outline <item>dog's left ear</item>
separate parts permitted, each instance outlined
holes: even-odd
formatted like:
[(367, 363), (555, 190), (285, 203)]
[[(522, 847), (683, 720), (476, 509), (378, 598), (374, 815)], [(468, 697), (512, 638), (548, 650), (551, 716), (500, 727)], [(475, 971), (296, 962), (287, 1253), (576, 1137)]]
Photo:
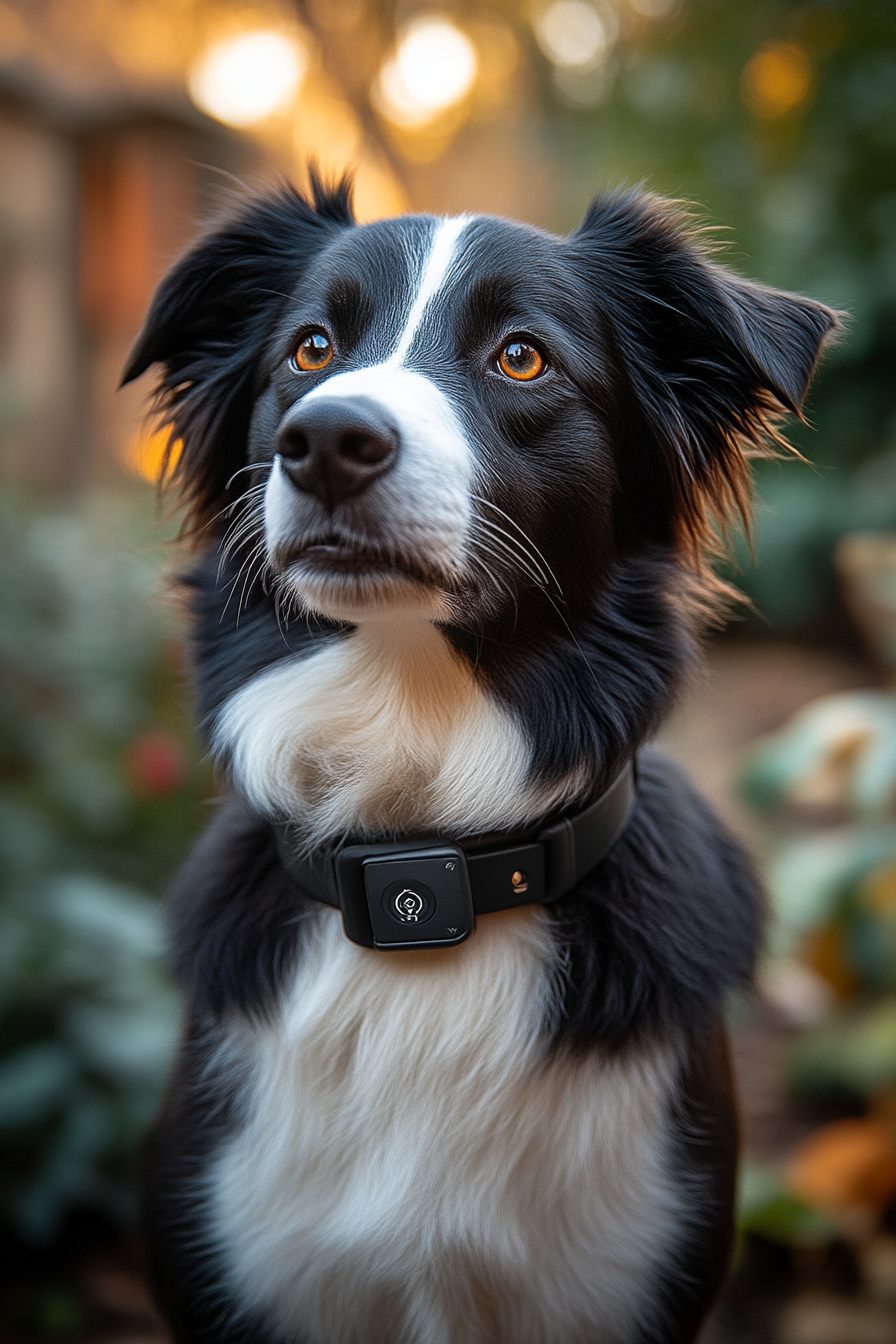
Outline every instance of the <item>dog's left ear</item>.
[(156, 394), (157, 411), (171, 429), (162, 483), (174, 482), (188, 508), (185, 530), (197, 536), (235, 496), (228, 483), (243, 463), (259, 362), (279, 312), (307, 267), (335, 235), (353, 223), (348, 180), (328, 189), (312, 171), (310, 200), (290, 186), (243, 200), (231, 217), (218, 224), (177, 262), (159, 286), (123, 374), (122, 385), (132, 381), (156, 363), (163, 368)]
[(838, 325), (837, 315), (817, 302), (742, 280), (710, 259), (679, 207), (641, 192), (598, 197), (570, 242), (572, 260), (591, 292), (622, 390), (614, 413), (623, 439), (618, 461), (623, 527), (629, 541), (678, 545), (694, 554), (709, 542), (712, 517), (724, 523), (734, 512), (747, 521), (750, 487), (747, 457), (765, 448), (782, 411), (799, 412), (824, 341)]

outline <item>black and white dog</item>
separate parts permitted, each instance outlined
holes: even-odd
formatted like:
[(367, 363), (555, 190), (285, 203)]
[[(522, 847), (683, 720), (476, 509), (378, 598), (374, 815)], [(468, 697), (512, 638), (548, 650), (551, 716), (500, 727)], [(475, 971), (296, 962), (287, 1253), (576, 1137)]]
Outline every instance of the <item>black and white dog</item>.
[(174, 886), (173, 961), (189, 1010), (177, 1076), (149, 1144), (144, 1191), (150, 1255), (158, 1298), (180, 1344), (667, 1344), (694, 1340), (729, 1258), (736, 1129), (721, 1016), (729, 992), (749, 982), (759, 935), (759, 898), (740, 851), (676, 768), (642, 747), (670, 710), (713, 590), (702, 556), (714, 523), (748, 507), (748, 454), (759, 450), (780, 411), (797, 411), (834, 315), (816, 303), (742, 281), (711, 261), (674, 207), (638, 193), (601, 196), (568, 239), (495, 218), (411, 216), (357, 226), (346, 189), (314, 186), (312, 201), (286, 188), (249, 201), (187, 254), (161, 284), (125, 379), (161, 364), (160, 403), (182, 447), (175, 466), (200, 554), (191, 576), (196, 688), (203, 727), (233, 790)]

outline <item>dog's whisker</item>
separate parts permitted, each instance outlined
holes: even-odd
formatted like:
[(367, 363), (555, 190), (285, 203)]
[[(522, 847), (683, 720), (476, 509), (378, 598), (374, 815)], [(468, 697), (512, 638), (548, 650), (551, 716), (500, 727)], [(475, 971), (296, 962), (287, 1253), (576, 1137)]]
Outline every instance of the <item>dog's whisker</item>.
[(256, 532), (263, 528), (264, 519), (259, 499), (247, 500), (244, 507), (240, 514), (230, 523), (223, 536), (219, 547), (226, 556), (239, 540), (247, 533)]
[(251, 471), (264, 471), (269, 473), (272, 467), (272, 463), (248, 463), (234, 472), (226, 483), (225, 490), (229, 488), (235, 478), (244, 472)]
[[(222, 620), (227, 611), (237, 586), (243, 576), (247, 574), (248, 567), (252, 565), (266, 545), (263, 538), (247, 555), (242, 561), (238, 570), (229, 583), (229, 589), (222, 613)], [(238, 621), (242, 604), (236, 616)], [(245, 593), (245, 581), (242, 592)]]
[(542, 581), (546, 583), (550, 581), (550, 575), (534, 555), (525, 548), (518, 538), (514, 537), (504, 529), (490, 519), (479, 517), (475, 517), (474, 522), (475, 526), (487, 529), (490, 534), (501, 539), (504, 545), (511, 549), (517, 554), (524, 557), (529, 565), (537, 569)]
[(547, 582), (547, 576), (514, 540), (501, 529), (490, 525), (486, 519), (474, 518), (471, 524), (471, 530), (474, 536), (481, 540), (487, 539), (507, 554), (517, 566), (524, 568), (528, 574), (537, 575), (540, 582)]
[(267, 562), (266, 547), (263, 538), (250, 553), (245, 564), (245, 574), (236, 616), (236, 624), (238, 627), (244, 607), (245, 598)]
[(256, 286), (255, 292), (263, 294), (268, 294), (285, 299), (297, 306), (300, 301), (295, 294), (291, 295), (279, 290), (266, 287)]
[(248, 513), (237, 520), (228, 528), (219, 545), (219, 552), (224, 560), (228, 560), (234, 552), (246, 544), (247, 539), (258, 537), (264, 533), (263, 519), (260, 514)]
[[(593, 668), (567, 619), (548, 589), (543, 583), (536, 584), (548, 600), (564, 627), (592, 679), (599, 684)], [(514, 604), (517, 618), (518, 616), (518, 607), (514, 594)], [(493, 558), (498, 559), (499, 557), (493, 554)], [(514, 630), (517, 623), (515, 617)], [(489, 576), (494, 580), (494, 575)]]
[(230, 515), (237, 509), (251, 496), (256, 493), (263, 493), (267, 485), (267, 481), (262, 481), (252, 486), (209, 518), (205, 524), (205, 530), (211, 528), (213, 524), (221, 518)]
[(273, 591), (273, 604), (275, 617), (280, 635), (286, 647), (290, 647), (286, 635), (289, 625), (289, 612), (284, 610), (284, 591), (282, 583), (278, 582), (275, 577), (275, 585)]
[(220, 551), (225, 559), (229, 559), (233, 551), (239, 549), (248, 539), (258, 536), (262, 519), (254, 514), (242, 518), (228, 530), (221, 542)]
[[(484, 549), (486, 543), (485, 538), (487, 537), (490, 544), (498, 547), (505, 556), (505, 564), (508, 557), (513, 561), (514, 565), (524, 573), (540, 588), (544, 589), (548, 581), (546, 576), (534, 568), (532, 564), (525, 559), (516, 547), (512, 546), (500, 535), (487, 531), (484, 536), (480, 534), (476, 543)], [(498, 553), (492, 551), (493, 558), (498, 558)]]
[[(521, 540), (503, 530), (503, 534), (507, 541), (518, 545), (543, 572), (546, 580), (552, 581), (556, 588), (559, 595), (563, 597), (562, 587), (554, 572), (541, 551), (521, 528), (499, 510), (513, 525), (519, 533)], [(498, 525), (487, 519), (480, 519), (481, 522), (494, 528), (498, 528)]]
[(495, 573), (485, 562), (484, 557), (488, 557), (497, 563), (499, 567), (506, 564), (506, 558), (499, 552), (494, 551), (485, 545), (481, 545), (476, 554), (470, 557), (472, 564), (488, 577), (492, 583), (498, 586), (510, 596), (513, 591), (512, 586), (504, 576), (499, 573)]
[(274, 589), (275, 611), (279, 624), (282, 615), (287, 630), (291, 620), (304, 616), (309, 623), (308, 628), (310, 635), (310, 617), (307, 608), (300, 595), (289, 583), (282, 573), (274, 573)]
[(236, 556), (239, 551), (255, 542), (256, 547), (259, 543), (257, 533), (254, 529), (249, 531), (242, 537), (232, 542), (226, 547), (222, 547), (219, 561), (217, 578), (220, 583), (225, 568)]
[[(473, 559), (475, 565), (500, 595), (503, 590), (513, 604), (514, 610), (514, 619), (513, 630), (515, 631), (518, 621), (519, 614), (517, 596), (514, 590), (502, 576), (495, 574), (484, 562), (478, 554)], [(500, 557), (494, 556), (491, 558), (500, 559)]]
[(549, 584), (548, 578), (529, 561), (517, 548), (512, 546), (502, 537), (489, 531), (484, 533), (474, 533), (473, 539), (476, 545), (482, 546), (486, 544), (486, 538), (492, 547), (497, 547), (499, 552), (503, 555), (505, 564), (510, 563), (514, 571), (524, 575), (539, 588), (546, 588)]
[[(480, 542), (478, 548), (481, 553), (488, 556), (495, 562), (500, 570), (506, 569), (507, 563), (507, 556)], [(501, 576), (500, 586), (516, 605), (517, 599), (517, 594), (514, 586)], [(547, 595), (547, 591), (543, 583), (534, 575), (527, 573), (527, 577), (537, 589)], [(492, 570), (486, 569), (493, 582), (498, 582), (499, 576)]]
[(230, 524), (222, 539), (222, 546), (226, 546), (243, 535), (248, 530), (257, 529), (259, 524), (262, 520), (260, 513), (254, 509), (248, 509)]
[(476, 501), (489, 507), (499, 514), (518, 532), (534, 554), (544, 566), (548, 574), (553, 581), (561, 595), (563, 595), (562, 586), (542, 552), (519, 524), (501, 508), (485, 496), (474, 493), (473, 497)]

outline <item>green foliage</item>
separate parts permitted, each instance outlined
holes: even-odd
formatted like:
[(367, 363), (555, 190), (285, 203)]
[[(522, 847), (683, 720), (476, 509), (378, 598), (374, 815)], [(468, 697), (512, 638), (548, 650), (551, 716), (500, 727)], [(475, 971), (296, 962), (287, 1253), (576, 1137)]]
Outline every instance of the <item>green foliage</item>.
[(0, 1147), (7, 1210), (26, 1234), (39, 1238), (51, 1233), (67, 1206), (98, 1206), (122, 1216), (128, 1211), (130, 1164), (138, 1141), (150, 1119), (170, 1058), (177, 1011), (160, 967), (161, 935), (157, 905), (140, 892), (108, 882), (93, 873), (47, 880), (28, 900), (20, 892), (5, 901), (0, 922), (0, 938), (5, 944), (4, 962), (16, 958), (16, 970), (4, 976), (3, 1021), (4, 1056), (0, 1062)]
[(831, 803), (840, 802), (836, 792), (843, 791), (842, 803), (857, 817), (883, 816), (896, 805), (896, 697), (889, 693), (871, 690), (825, 697), (810, 704), (792, 718), (786, 728), (755, 748), (742, 774), (742, 786), (749, 801), (758, 807), (773, 806), (805, 796), (806, 790), (825, 782), (835, 791)]
[[(787, 1084), (805, 1098), (847, 1099), (868, 1111), (845, 1135), (834, 1124), (804, 1142), (795, 1180), (799, 1194), (815, 1191), (819, 1218), (832, 1211), (823, 1201), (837, 1199), (841, 1216), (852, 1205), (871, 1200), (869, 1230), (884, 1211), (891, 1189), (865, 1180), (861, 1163), (869, 1161), (855, 1145), (858, 1124), (867, 1152), (882, 1124), (876, 1117), (890, 1114), (896, 1088), (896, 697), (885, 690), (830, 695), (809, 704), (777, 733), (757, 745), (746, 762), (743, 777), (745, 794), (780, 831), (770, 847), (767, 877), (775, 920), (769, 955), (779, 971), (797, 962), (827, 989), (827, 1010), (811, 1012), (791, 1047), (785, 1064)], [(781, 1176), (768, 1172), (746, 1178), (743, 1226), (782, 1241), (799, 1243), (807, 1239), (799, 1200)], [(838, 1229), (833, 1224), (827, 1235), (819, 1224), (820, 1240), (831, 1239)]]
[(849, 823), (806, 832), (795, 830), (778, 841), (768, 863), (767, 879), (776, 915), (773, 949), (778, 956), (791, 956), (814, 929), (826, 927), (835, 932), (851, 977), (870, 994), (896, 988), (896, 750), (896, 698), (891, 692), (870, 690), (832, 695), (813, 702), (796, 714), (782, 730), (756, 745), (745, 764), (741, 783), (746, 799), (766, 813), (810, 819), (818, 812)]
[(877, 1002), (867, 1003), (837, 1015), (830, 1021), (803, 1034), (791, 1052), (789, 1063), (789, 1078), (793, 1086), (806, 1095), (844, 1092), (860, 1099), (870, 1098), (896, 1085), (896, 994)]
[[(768, 868), (768, 882), (776, 917), (770, 945), (771, 954), (781, 959), (808, 954), (810, 963), (831, 978), (844, 1006), (829, 1020), (805, 1029), (792, 1051), (787, 1073), (796, 1090), (805, 1093), (842, 1092), (867, 1101), (896, 1084), (896, 824), (850, 826), (787, 840), (778, 849)], [(821, 958), (811, 955), (820, 945), (826, 950)]]
[(784, 1244), (805, 1246), (822, 1245), (835, 1239), (838, 1233), (837, 1224), (823, 1213), (813, 1209), (789, 1192), (779, 1175), (765, 1165), (747, 1158), (742, 1163), (739, 1171), (737, 1197), (737, 1222), (741, 1231), (755, 1234)]
[[(864, 920), (874, 928), (879, 947), (890, 942), (888, 914), (883, 910), (876, 910), (867, 895), (876, 874), (886, 874), (890, 865), (896, 865), (896, 827), (890, 824), (821, 831), (814, 835), (791, 837), (779, 843), (771, 857), (766, 876), (776, 915), (771, 947), (779, 955), (792, 955), (815, 928), (831, 925), (849, 928)], [(857, 951), (862, 940), (857, 937), (852, 947)], [(854, 969), (861, 975), (861, 964)]]
[(159, 960), (163, 942), (156, 896), (197, 825), (207, 777), (185, 763), (199, 755), (180, 718), (176, 649), (160, 578), (165, 559), (147, 500), (129, 498), (85, 501), (74, 511), (49, 510), (19, 498), (0, 516), (0, 666), (3, 694), (0, 716), (0, 865), (0, 1176), (4, 1213), (29, 1237), (49, 1237), (68, 1208), (83, 1204), (123, 1214), (129, 1199), (133, 1152), (155, 1106), (170, 1056), (177, 1012)]

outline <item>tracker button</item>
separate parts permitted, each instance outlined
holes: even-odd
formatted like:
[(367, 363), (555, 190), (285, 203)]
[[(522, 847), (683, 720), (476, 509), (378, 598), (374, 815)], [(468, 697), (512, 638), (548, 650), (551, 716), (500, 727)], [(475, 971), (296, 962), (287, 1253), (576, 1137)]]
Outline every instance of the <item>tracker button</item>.
[(389, 883), (383, 894), (382, 903), (385, 912), (402, 925), (420, 925), (430, 919), (435, 912), (436, 904), (434, 894), (425, 884), (413, 879)]

